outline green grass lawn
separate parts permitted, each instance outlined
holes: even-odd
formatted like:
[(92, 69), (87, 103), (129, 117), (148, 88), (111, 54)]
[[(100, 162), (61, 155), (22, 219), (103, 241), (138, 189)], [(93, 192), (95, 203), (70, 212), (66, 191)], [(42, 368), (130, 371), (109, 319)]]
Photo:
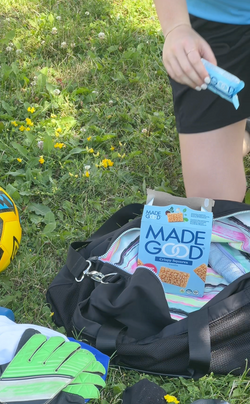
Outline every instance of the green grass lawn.
[[(70, 0), (2, 0), (0, 16), (0, 184), (13, 198), (20, 212), (23, 234), (21, 245), (17, 256), (8, 269), (0, 274), (0, 306), (8, 307), (14, 311), (17, 322), (37, 324), (55, 328), (45, 298), (47, 287), (64, 263), (69, 243), (76, 240), (84, 240), (120, 207), (132, 202), (146, 202), (146, 188), (153, 188), (184, 197), (178, 140), (173, 111), (171, 91), (166, 73), (161, 60), (163, 39), (152, 0), (90, 0), (86, 1)], [(248, 374), (238, 378), (231, 375), (220, 377), (209, 375), (198, 381), (148, 376), (111, 367), (106, 388), (101, 395), (101, 404), (115, 404), (121, 402), (121, 394), (125, 387), (145, 377), (163, 386), (168, 394), (175, 395), (181, 404), (188, 404), (199, 398), (225, 398), (233, 404), (250, 403), (250, 391)], [(249, 176), (248, 162), (246, 158), (246, 172)]]

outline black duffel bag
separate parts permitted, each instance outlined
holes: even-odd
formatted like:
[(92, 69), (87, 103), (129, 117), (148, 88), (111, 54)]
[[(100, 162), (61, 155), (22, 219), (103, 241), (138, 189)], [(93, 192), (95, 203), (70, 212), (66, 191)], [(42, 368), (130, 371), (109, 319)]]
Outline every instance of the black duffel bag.
[[(250, 273), (242, 276), (226, 287), (198, 311), (189, 314), (187, 318), (177, 321), (171, 318), (168, 305), (161, 282), (157, 276), (148, 268), (139, 266), (132, 275), (120, 269), (118, 265), (107, 262), (108, 252), (117, 245), (124, 236), (130, 234), (130, 242), (126, 248), (130, 251), (137, 250), (143, 204), (133, 204), (123, 208), (112, 216), (100, 229), (84, 242), (75, 242), (70, 245), (66, 263), (53, 280), (47, 291), (47, 300), (53, 313), (53, 319), (56, 325), (65, 328), (67, 335), (83, 340), (112, 357), (112, 363), (127, 368), (149, 373), (198, 379), (208, 373), (241, 375), (245, 370), (247, 362), (250, 358)], [(242, 212), (250, 212), (250, 206), (242, 203), (216, 200), (213, 209), (214, 220)]]

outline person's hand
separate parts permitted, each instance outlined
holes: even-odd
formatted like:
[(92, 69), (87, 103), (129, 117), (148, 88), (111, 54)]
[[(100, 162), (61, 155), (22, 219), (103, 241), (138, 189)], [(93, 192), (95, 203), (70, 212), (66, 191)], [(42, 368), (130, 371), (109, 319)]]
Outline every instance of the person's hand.
[(187, 24), (183, 24), (176, 27), (169, 32), (166, 37), (163, 49), (163, 63), (170, 77), (179, 83), (187, 85), (197, 90), (206, 89), (210, 79), (208, 74), (201, 60), (203, 58), (216, 65), (217, 62), (213, 53), (208, 43)]

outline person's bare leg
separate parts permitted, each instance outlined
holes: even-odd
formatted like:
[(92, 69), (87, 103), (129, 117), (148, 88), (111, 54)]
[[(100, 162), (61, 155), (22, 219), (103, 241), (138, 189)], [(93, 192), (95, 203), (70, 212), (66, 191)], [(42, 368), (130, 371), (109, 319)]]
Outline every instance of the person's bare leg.
[(244, 135), (243, 144), (243, 156), (245, 157), (250, 151), (250, 133), (246, 131), (245, 131)]
[(244, 137), (246, 121), (244, 120), (217, 130), (195, 134), (179, 134), (181, 152), (183, 176), (187, 197), (206, 197), (216, 199), (221, 199), (238, 201), (242, 202), (244, 198), (246, 190), (246, 181), (243, 160), (242, 146)]

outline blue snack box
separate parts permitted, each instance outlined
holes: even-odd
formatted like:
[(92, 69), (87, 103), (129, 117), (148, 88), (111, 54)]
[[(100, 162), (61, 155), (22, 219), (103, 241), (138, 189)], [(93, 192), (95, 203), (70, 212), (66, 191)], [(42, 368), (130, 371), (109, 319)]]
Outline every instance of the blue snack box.
[(145, 205), (142, 218), (138, 256), (138, 264), (147, 266), (157, 273), (161, 280), (166, 293), (170, 293), (184, 295), (191, 295), (199, 297), (203, 296), (211, 241), (213, 214), (211, 212), (194, 210), (185, 206), (172, 204), (167, 206), (157, 206)]

